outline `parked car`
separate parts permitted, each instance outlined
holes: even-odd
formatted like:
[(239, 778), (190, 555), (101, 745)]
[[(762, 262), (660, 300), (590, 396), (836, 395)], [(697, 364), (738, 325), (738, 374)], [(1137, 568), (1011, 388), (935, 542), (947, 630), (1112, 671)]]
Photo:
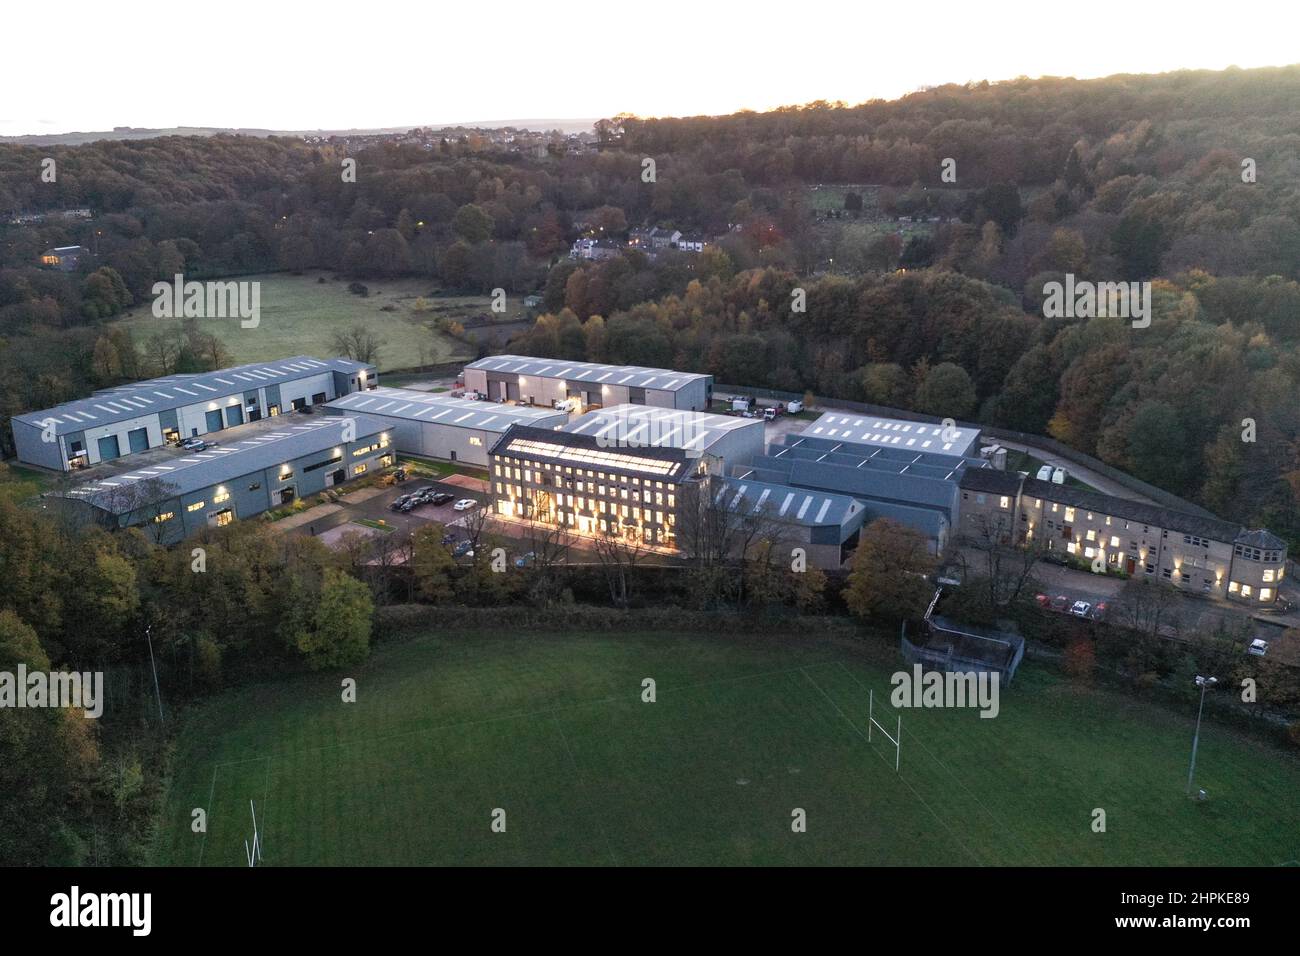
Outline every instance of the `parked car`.
[(775, 407), (766, 407), (763, 412), (763, 417), (765, 421), (774, 421), (777, 417), (780, 411)]
[(390, 510), (401, 510), (404, 505), (409, 502), (412, 496), (408, 494), (404, 494), (393, 500), (389, 506)]
[(478, 502), (473, 499), (466, 498), (455, 501), (454, 510), (459, 512), (471, 510), (477, 506)]
[(1066, 612), (1070, 606), (1070, 599), (1065, 595), (1057, 595), (1050, 600), (1049, 607), (1050, 610), (1060, 612)]
[(798, 400), (795, 400), (788, 403), (785, 410), (789, 414), (795, 414), (802, 411), (804, 407), (802, 401)]
[(1078, 617), (1085, 618), (1090, 617), (1092, 610), (1092, 605), (1088, 602), (1080, 600), (1074, 602), (1069, 611), (1070, 614)]
[(1104, 602), (1098, 602), (1093, 609), (1092, 616), (1094, 620), (1104, 620), (1108, 610), (1108, 605)]
[(445, 533), (441, 540), (442, 546), (447, 546), (453, 544), (456, 540), (456, 535), (453, 533)]
[(516, 557), (514, 562), (515, 568), (524, 568), (533, 564), (536, 559), (536, 555), (534, 551), (530, 551)]
[(417, 496), (412, 496), (402, 503), (398, 510), (404, 513), (408, 513), (423, 503)]
[(1044, 464), (1046, 465), (1041, 466), (1036, 475), (1037, 480), (1046, 481), (1051, 481), (1052, 475), (1052, 466)]
[(454, 548), (452, 552), (453, 556), (457, 558), (464, 557), (474, 558), (474, 552), (472, 543), (468, 540), (462, 540)]
[(1261, 639), (1254, 639), (1247, 649), (1247, 653), (1257, 656), (1264, 656), (1267, 652), (1268, 646), (1267, 642)]
[(1064, 484), (1068, 473), (1065, 468), (1057, 467), (1052, 470), (1051, 482), (1055, 484), (1062, 485)]
[(429, 499), (432, 504), (439, 506), (446, 504), (454, 499), (454, 495), (446, 492), (437, 492)]

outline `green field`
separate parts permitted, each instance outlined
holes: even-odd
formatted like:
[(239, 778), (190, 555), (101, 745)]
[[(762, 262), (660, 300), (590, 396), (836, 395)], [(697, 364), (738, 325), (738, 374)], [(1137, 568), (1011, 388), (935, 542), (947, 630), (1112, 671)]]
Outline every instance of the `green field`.
[[(326, 282), (318, 283), (318, 272), (298, 276), (282, 273), (239, 277), (239, 281), (260, 281), (260, 322), (256, 328), (243, 329), (237, 319), (198, 320), (202, 329), (219, 337), (238, 364), (302, 355), (332, 356), (331, 339), (335, 333), (362, 323), (382, 340), (378, 363), (380, 370), (401, 369), (473, 358), (472, 347), (437, 330), (434, 323), (442, 316), (457, 321), (491, 312), (489, 296), (438, 296), (430, 280), (401, 279), (365, 281), (370, 293), (365, 299), (347, 291), (348, 282), (325, 274)], [(119, 321), (128, 327), (141, 346), (160, 328), (175, 328), (177, 321), (156, 319), (151, 313), (151, 300), (136, 307)], [(519, 296), (507, 298), (508, 311), (499, 317), (501, 321), (516, 321), (525, 314)], [(429, 311), (417, 312), (413, 307), (421, 296), (427, 301)]]
[[(1184, 796), (1193, 711), (1176, 716), (1125, 696), (1080, 688), (1026, 663), (993, 720), (969, 711), (903, 710), (902, 772), (894, 774), (892, 748), (866, 742), (868, 686), (884, 695), (893, 665), (870, 664), (855, 646), (811, 640), (631, 634), (587, 636), (457, 634), (383, 646), (356, 672), (306, 677), (227, 693), (192, 714), (182, 734), (154, 857), (158, 864), (244, 865), (244, 841), (252, 835), (248, 800), (256, 800), (268, 865), (383, 864), (1026, 864), (1275, 865), (1300, 858), (1300, 767), (1295, 759), (1208, 723), (1202, 734), (1197, 781), (1212, 797), (1197, 803)], [(341, 676), (357, 678), (358, 702), (340, 702)], [(208, 808), (208, 833), (191, 833), (191, 810)], [(807, 811), (807, 833), (791, 832), (792, 809)], [(1091, 832), (1094, 807), (1107, 811), (1107, 833)], [(644, 677), (657, 681), (657, 702), (640, 701)], [(506, 810), (506, 833), (489, 829), (494, 808)]]

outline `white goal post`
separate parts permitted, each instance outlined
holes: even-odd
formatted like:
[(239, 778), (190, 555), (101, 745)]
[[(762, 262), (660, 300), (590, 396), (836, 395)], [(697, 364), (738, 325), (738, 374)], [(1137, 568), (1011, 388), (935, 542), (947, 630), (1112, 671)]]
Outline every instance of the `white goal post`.
[(251, 847), (247, 839), (245, 843), (246, 855), (249, 867), (254, 867), (262, 861), (262, 848), (253, 801), (250, 798), (250, 812), (252, 816), (253, 828), (253, 837)]
[(896, 752), (895, 767), (897, 773), (899, 769), (901, 752), (901, 713), (898, 717), (895, 737), (891, 736), (885, 728), (874, 719), (874, 690), (869, 690), (869, 715), (868, 738), (870, 743), (872, 739), (872, 727), (878, 729), (895, 747)]

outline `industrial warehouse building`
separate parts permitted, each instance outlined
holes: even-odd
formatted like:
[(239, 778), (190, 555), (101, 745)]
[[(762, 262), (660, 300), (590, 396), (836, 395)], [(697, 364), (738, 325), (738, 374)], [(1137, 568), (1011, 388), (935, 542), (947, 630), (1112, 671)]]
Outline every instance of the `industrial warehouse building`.
[(348, 393), (375, 387), (379, 378), (373, 365), (338, 358), (324, 360), (301, 356), (280, 361), (245, 365), (208, 373), (174, 375), (98, 391), (91, 396), (41, 411), (14, 416), (12, 422), (17, 457), (22, 462), (61, 471), (87, 467), (191, 437), (203, 435), (311, 405), (321, 404)]
[(977, 456), (981, 431), (974, 427), (954, 424), (946, 428), (941, 424), (928, 423), (838, 412), (826, 412), (803, 432), (805, 436), (908, 450), (938, 453), (964, 458)]
[(295, 415), (262, 420), (235, 428), (221, 445), (195, 454), (172, 448), (156, 449), (132, 469), (125, 460), (119, 471), (75, 487), (61, 497), (68, 507), (83, 512), (86, 517), (112, 527), (141, 526), (156, 542), (171, 544), (205, 527), (219, 526), (288, 504), (394, 463), (387, 422), (364, 415), (307, 417)]
[(560, 402), (576, 400), (582, 407), (633, 404), (706, 412), (712, 399), (713, 379), (710, 375), (678, 372), (660, 369), (543, 359), (512, 355), (499, 355), (480, 359), (464, 368), (464, 388), (492, 400), (553, 407)]
[(796, 548), (803, 549), (810, 565), (822, 568), (839, 568), (857, 542), (868, 513), (864, 503), (848, 496), (730, 477), (715, 481), (714, 505), (742, 518), (750, 517), (760, 521), (759, 530), (781, 550), (787, 553)]
[(961, 477), (961, 531), (974, 539), (1024, 544), (1034, 543), (1116, 571), (1174, 585), (1182, 589), (1256, 604), (1274, 602), (1286, 570), (1287, 544), (1266, 530), (1247, 530), (1238, 524), (1108, 495), (1096, 491), (1042, 481), (1013, 472), (971, 470)]
[(562, 430), (568, 433), (594, 436), (602, 446), (618, 448), (662, 447), (680, 448), (689, 456), (703, 459), (702, 470), (710, 474), (723, 474), (728, 466), (743, 464), (762, 454), (765, 446), (765, 430), (762, 420), (628, 404), (594, 410), (564, 425)]
[[(928, 425), (918, 432), (918, 423), (876, 418), (864, 419), (870, 432), (854, 428), (847, 433), (841, 422), (827, 423), (826, 415), (799, 434), (787, 434), (744, 467), (732, 469), (733, 478), (848, 496), (863, 504), (863, 524), (886, 517), (922, 532), (932, 553), (943, 553), (959, 513), (959, 478), (968, 470), (988, 470), (992, 467), (983, 459), (925, 450), (926, 441), (971, 450), (979, 432), (968, 428), (956, 429), (964, 434), (946, 442), (930, 433)], [(856, 546), (856, 538), (848, 528), (844, 551)], [(889, 436), (889, 440), (871, 440), (875, 436)], [(909, 425), (909, 432), (894, 425)]]
[(551, 409), (493, 403), (405, 389), (377, 388), (346, 395), (328, 404), (325, 409), (328, 414), (351, 414), (359, 412), (386, 421), (391, 432), (396, 450), (405, 453), (487, 467), (489, 449), (510, 425), (519, 424), (551, 429), (569, 422), (569, 413)]

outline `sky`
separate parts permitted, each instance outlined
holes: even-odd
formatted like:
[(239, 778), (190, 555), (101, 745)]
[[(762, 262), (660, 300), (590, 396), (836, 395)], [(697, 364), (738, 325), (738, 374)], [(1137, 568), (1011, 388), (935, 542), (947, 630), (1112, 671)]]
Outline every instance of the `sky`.
[(592, 118), (628, 112), (644, 116), (716, 114), (825, 100), (853, 103), (902, 95), (926, 85), (1044, 75), (1088, 77), (1185, 69), (1283, 65), (1299, 60), (1295, 0), (1244, 3), (1092, 0), (1086, 3), (833, 0), (622, 0), (582, 5), (497, 0), (364, 3), (327, 0), (167, 0), (60, 0), (58, 4), (10, 1), (0, 13), (0, 136), (139, 127), (206, 126), (290, 130), (372, 128), (532, 118)]

